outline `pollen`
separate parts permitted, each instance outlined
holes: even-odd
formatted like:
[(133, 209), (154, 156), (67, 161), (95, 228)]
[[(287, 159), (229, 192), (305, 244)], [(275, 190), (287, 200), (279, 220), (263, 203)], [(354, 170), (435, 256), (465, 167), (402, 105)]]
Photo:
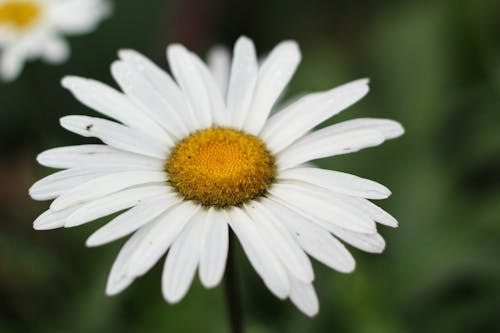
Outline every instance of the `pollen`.
[(9, 25), (15, 28), (20, 29), (26, 28), (36, 21), (40, 14), (40, 9), (39, 5), (31, 1), (14, 0), (0, 3), (0, 25)]
[(266, 149), (265, 144), (257, 137), (237, 130), (221, 127), (217, 127), (195, 132), (179, 142), (173, 149), (165, 164), (165, 169), (169, 176), (169, 182), (185, 199), (196, 201), (205, 206), (213, 206), (221, 208), (236, 206), (265, 194), (275, 178), (276, 169), (274, 156)]

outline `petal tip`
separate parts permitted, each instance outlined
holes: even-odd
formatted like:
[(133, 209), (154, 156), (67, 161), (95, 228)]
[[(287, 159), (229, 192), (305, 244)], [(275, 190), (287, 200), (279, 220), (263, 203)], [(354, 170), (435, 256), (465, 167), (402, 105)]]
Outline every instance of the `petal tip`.
[(69, 90), (73, 89), (77, 80), (81, 80), (81, 78), (80, 77), (68, 75), (68, 76), (63, 77), (61, 80), (61, 86)]
[(396, 129), (397, 137), (402, 136), (405, 132), (405, 130), (401, 123), (397, 122), (395, 123), (397, 124)]
[(187, 52), (187, 50), (182, 44), (178, 43), (173, 43), (175, 44), (170, 44), (167, 48), (167, 54), (169, 57), (179, 53), (182, 52), (182, 53)]
[(182, 299), (184, 295), (179, 294), (169, 289), (165, 289), (162, 291), (165, 301), (172, 305), (179, 303)]
[(123, 49), (119, 49), (118, 52), (117, 52), (120, 59), (124, 60), (129, 57), (136, 53), (135, 52), (135, 51), (131, 49), (125, 48)]
[(33, 229), (39, 231), (47, 230), (42, 226), (44, 225), (37, 220), (36, 219), (33, 223)]
[(311, 309), (309, 309), (304, 311), (303, 313), (310, 318), (312, 318), (316, 316), (317, 314), (318, 316), (319, 310), (319, 306)]
[(101, 246), (99, 239), (98, 239), (93, 235), (92, 235), (86, 240), (85, 245), (85, 246), (90, 248), (99, 246), (100, 244)]
[(249, 44), (253, 45), (253, 43), (252, 39), (251, 39), (245, 35), (241, 35), (237, 40), (235, 43), (235, 45), (244, 44)]

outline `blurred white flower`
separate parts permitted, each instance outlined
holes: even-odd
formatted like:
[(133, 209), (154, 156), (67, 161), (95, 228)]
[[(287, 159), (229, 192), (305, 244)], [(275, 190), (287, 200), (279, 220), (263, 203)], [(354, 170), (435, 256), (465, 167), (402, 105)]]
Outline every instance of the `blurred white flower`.
[(40, 58), (50, 63), (57, 64), (66, 61), (70, 52), (68, 43), (63, 36), (68, 35), (84, 34), (95, 30), (99, 22), (110, 14), (110, 3), (106, 0), (0, 0), (0, 78), (7, 81), (15, 79), (22, 71), (25, 61)]
[(316, 130), (316, 126), (355, 103), (368, 93), (368, 80), (361, 79), (324, 92), (307, 95), (272, 114), (272, 109), (294, 73), (301, 57), (298, 45), (292, 41), (281, 42), (259, 65), (252, 40), (242, 37), (236, 42), (232, 58), (220, 49), (212, 53), (209, 68), (194, 54), (180, 45), (168, 46), (167, 55), (175, 79), (139, 53), (128, 49), (119, 52), (120, 59), (112, 65), (111, 70), (123, 93), (94, 80), (67, 76), (62, 83), (83, 104), (117, 121), (85, 116), (68, 116), (61, 119), (63, 128), (83, 136), (99, 138), (103, 143), (51, 149), (37, 156), (40, 164), (50, 167), (66, 169), (38, 181), (30, 190), (31, 197), (38, 200), (55, 199), (48, 210), (33, 223), (38, 230), (77, 226), (125, 210), (90, 236), (87, 246), (101, 245), (132, 234), (121, 250), (112, 268), (107, 287), (107, 294), (117, 294), (152, 268), (168, 251), (162, 278), (163, 296), (171, 303), (178, 302), (185, 296), (198, 268), (201, 283), (208, 288), (216, 286), (223, 277), (227, 257), (229, 227), (234, 231), (253, 267), (273, 294), (282, 299), (288, 298), (306, 314), (312, 316), (318, 312), (318, 300), (312, 284), (314, 275), (309, 256), (340, 272), (348, 273), (354, 271), (355, 261), (340, 240), (364, 251), (378, 253), (384, 250), (385, 240), (378, 234), (376, 222), (393, 227), (397, 226), (396, 220), (367, 199), (385, 199), (391, 192), (381, 184), (348, 174), (303, 165), (312, 160), (354, 152), (400, 136), (404, 131), (399, 122), (383, 119), (354, 119)]

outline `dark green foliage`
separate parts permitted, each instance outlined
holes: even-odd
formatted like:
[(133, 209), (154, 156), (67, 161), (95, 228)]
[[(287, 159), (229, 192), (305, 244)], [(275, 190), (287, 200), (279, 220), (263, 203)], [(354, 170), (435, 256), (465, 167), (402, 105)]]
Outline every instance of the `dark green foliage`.
[(280, 302), (267, 291), (239, 250), (240, 268), (246, 327), (248, 333), (289, 332), (345, 332), (368, 333), (432, 332), (499, 332), (500, 276), (500, 66), (500, 2), (495, 0), (353, 1), (199, 1), (167, 2), (158, 0), (116, 1), (116, 12), (95, 34), (71, 38), (72, 58), (66, 65), (55, 67), (36, 62), (30, 63), (16, 82), (0, 85), (0, 129), (2, 152), (0, 167), (0, 332), (98, 333), (103, 332), (226, 332), (228, 328), (222, 287), (208, 292), (196, 281), (184, 302), (171, 307), (163, 301), (160, 290), (160, 265), (122, 294), (109, 299), (104, 293), (106, 278), (121, 242), (95, 249), (85, 249), (84, 240), (100, 222), (74, 229), (45, 232), (33, 232), (31, 223), (49, 204), (32, 202), (26, 194), (31, 182), (51, 172), (34, 164), (37, 152), (53, 147), (90, 141), (67, 133), (58, 126), (58, 117), (68, 114), (92, 114), (60, 87), (59, 79), (66, 74), (76, 74), (112, 83), (108, 67), (120, 48), (136, 48), (165, 67), (164, 46), (176, 40), (203, 54), (216, 41), (230, 45), (240, 33), (253, 38), (262, 53), (284, 38), (297, 39), (303, 52), (303, 61), (288, 92), (289, 96), (305, 91), (323, 90), (359, 77), (370, 76), (372, 90), (365, 99), (330, 122), (362, 116), (394, 118), (402, 123), (408, 132), (402, 138), (356, 154), (319, 161), (320, 165), (377, 180), (391, 188), (394, 196), (379, 204), (399, 219), (400, 229), (380, 228), (389, 245), (383, 255), (369, 255), (353, 249), (358, 264), (354, 274), (346, 276), (315, 264), (317, 290), (321, 305), (320, 314), (312, 320), (305, 317), (289, 303)]

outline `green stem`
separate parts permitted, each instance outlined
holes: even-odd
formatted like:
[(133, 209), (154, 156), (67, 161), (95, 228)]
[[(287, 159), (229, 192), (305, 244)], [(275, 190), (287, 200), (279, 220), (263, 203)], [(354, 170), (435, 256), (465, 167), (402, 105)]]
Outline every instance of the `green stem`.
[(230, 233), (228, 255), (224, 283), (226, 294), (226, 299), (230, 325), (230, 333), (242, 333), (243, 331), (242, 310), (241, 299), (238, 280), (238, 276), (236, 268), (236, 264), (234, 259), (235, 239), (233, 232)]

